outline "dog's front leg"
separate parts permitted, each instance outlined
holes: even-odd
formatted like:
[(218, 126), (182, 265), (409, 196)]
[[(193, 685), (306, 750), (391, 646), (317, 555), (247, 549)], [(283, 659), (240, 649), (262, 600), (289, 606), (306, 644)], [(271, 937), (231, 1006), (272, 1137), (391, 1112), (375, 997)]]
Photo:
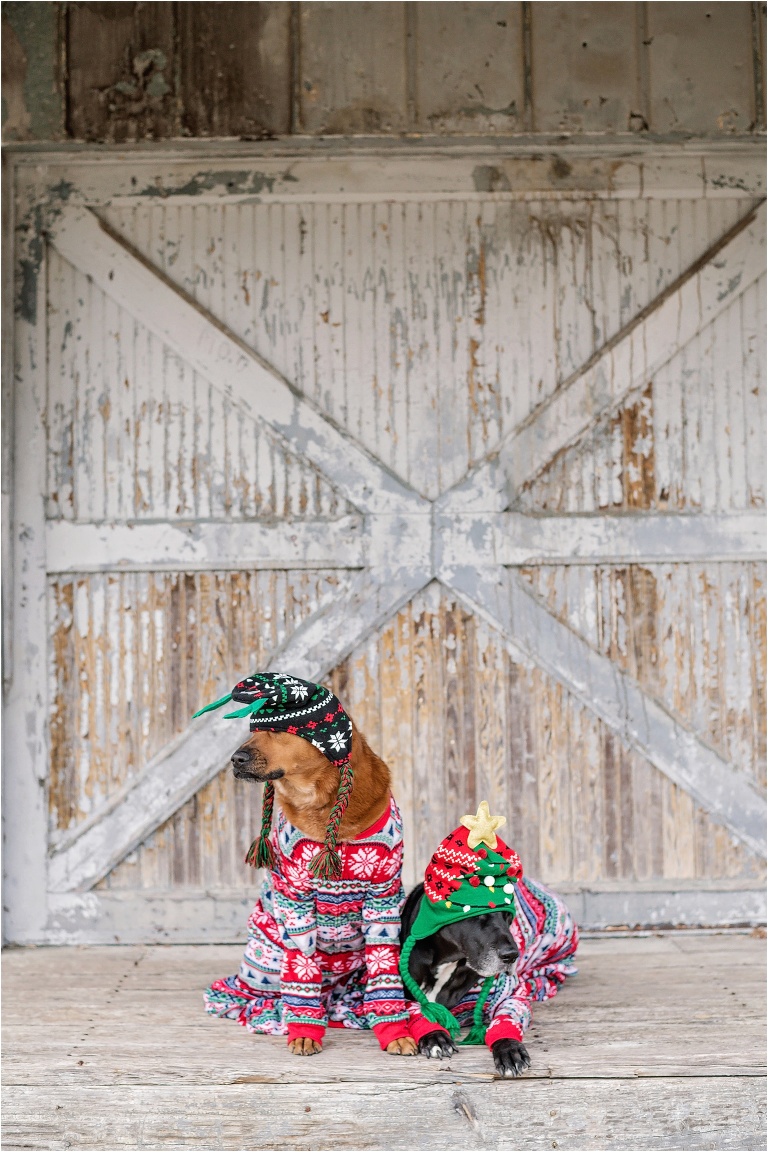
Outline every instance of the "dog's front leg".
[(322, 1052), (322, 1042), (308, 1037), (299, 1037), (290, 1041), (288, 1045), (289, 1050), (292, 1054), (302, 1056), (310, 1056)]
[(491, 1048), (495, 1066), (498, 1072), (504, 1077), (518, 1077), (530, 1066), (530, 1058), (526, 1048), (521, 1042), (510, 1038), (500, 1038), (492, 1043)]
[(391, 1041), (386, 1047), (387, 1054), (404, 1055), (416, 1055), (417, 1049), (416, 1042), (410, 1037), (404, 1037)]
[(428, 1058), (448, 1058), (459, 1051), (450, 1035), (442, 1029), (438, 1029), (421, 1037), (418, 1043), (418, 1050), (420, 1054)]

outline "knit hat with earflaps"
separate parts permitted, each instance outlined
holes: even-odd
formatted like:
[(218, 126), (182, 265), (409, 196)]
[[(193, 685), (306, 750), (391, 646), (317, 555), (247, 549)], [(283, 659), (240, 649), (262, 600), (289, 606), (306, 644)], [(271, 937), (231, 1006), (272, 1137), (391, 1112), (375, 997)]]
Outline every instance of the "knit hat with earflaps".
[[(515, 913), (514, 885), (523, 873), (518, 855), (496, 836), (496, 829), (506, 822), (504, 817), (491, 817), (487, 802), (482, 801), (476, 815), (463, 815), (460, 826), (442, 841), (426, 867), (424, 881), (424, 893), (417, 916), (401, 949), (400, 972), (404, 984), (419, 1003), (423, 1017), (447, 1029), (454, 1038), (461, 1029), (456, 1018), (445, 1006), (431, 1002), (410, 974), (409, 959), (416, 942), (433, 934), (450, 923), (496, 911)], [(497, 978), (492, 976), (486, 978), (475, 1006), (472, 1029), (461, 1044), (480, 1044), (484, 1042), (486, 1030), (482, 1021), (483, 1009)]]
[[(234, 701), (247, 706), (227, 714), (225, 718), (250, 718), (250, 729), (291, 733), (309, 741), (341, 772), (336, 800), (329, 815), (323, 847), (310, 862), (309, 869), (317, 878), (334, 879), (341, 877), (341, 859), (337, 850), (338, 831), (353, 787), (353, 772), (350, 762), (352, 743), (352, 722), (335, 695), (323, 686), (288, 675), (276, 673), (256, 673), (235, 685), (232, 692), (195, 713), (194, 718)], [(261, 832), (247, 853), (246, 862), (256, 867), (273, 867), (274, 861), (270, 838), (274, 799), (274, 785), (268, 781), (264, 785)]]

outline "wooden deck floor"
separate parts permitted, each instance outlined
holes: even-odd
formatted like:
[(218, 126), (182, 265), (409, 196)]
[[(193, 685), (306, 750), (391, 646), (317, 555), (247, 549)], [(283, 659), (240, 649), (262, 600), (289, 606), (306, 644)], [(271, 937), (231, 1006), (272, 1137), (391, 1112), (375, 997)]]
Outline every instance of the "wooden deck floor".
[(230, 946), (175, 946), (10, 950), (3, 957), (4, 1067), (3, 1149), (121, 1148), (268, 1149), (753, 1149), (765, 1148), (765, 941), (757, 936), (680, 934), (585, 939), (580, 950), (580, 972), (551, 1003), (539, 1007), (529, 1039), (532, 1070), (518, 1082), (496, 1079), (487, 1049), (465, 1049), (449, 1063), (384, 1056), (370, 1033), (330, 1033), (322, 1055), (305, 1060), (287, 1055), (284, 1040), (251, 1036), (234, 1024), (205, 1017), (200, 992), (209, 979), (236, 971), (239, 950)]

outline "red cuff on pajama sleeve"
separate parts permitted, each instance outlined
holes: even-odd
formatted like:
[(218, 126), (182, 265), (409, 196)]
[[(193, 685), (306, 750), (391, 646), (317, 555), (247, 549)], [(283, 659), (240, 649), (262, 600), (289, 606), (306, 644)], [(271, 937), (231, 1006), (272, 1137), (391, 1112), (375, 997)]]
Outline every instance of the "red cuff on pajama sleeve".
[(393, 1022), (383, 1022), (379, 1024), (374, 1024), (372, 1028), (380, 1044), (382, 1050), (386, 1050), (388, 1044), (395, 1040), (409, 1037), (411, 1034), (409, 1030), (409, 1024), (407, 1020), (400, 1020)]
[(437, 1031), (442, 1032), (446, 1035), (450, 1035), (449, 1031), (440, 1025), (428, 1020), (419, 1013), (411, 1014), (410, 1025), (410, 1034), (417, 1044), (427, 1034)]
[(315, 1025), (303, 1023), (289, 1023), (287, 1027), (287, 1037), (288, 1043), (296, 1039), (307, 1038), (322, 1042), (325, 1032), (325, 1027), (321, 1025)]
[(489, 1047), (497, 1040), (504, 1038), (511, 1039), (522, 1043), (523, 1037), (523, 1033), (521, 1029), (511, 1018), (503, 1016), (498, 1016), (492, 1022), (487, 1029), (485, 1041)]

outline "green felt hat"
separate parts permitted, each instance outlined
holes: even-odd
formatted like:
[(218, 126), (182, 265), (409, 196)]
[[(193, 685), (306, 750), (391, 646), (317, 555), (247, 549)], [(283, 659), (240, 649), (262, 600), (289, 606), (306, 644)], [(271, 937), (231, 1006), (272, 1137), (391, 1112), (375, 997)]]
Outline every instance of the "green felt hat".
[[(463, 816), (459, 827), (442, 841), (425, 870), (424, 893), (417, 916), (401, 949), (400, 970), (404, 984), (419, 1003), (425, 1018), (445, 1027), (455, 1038), (459, 1031), (458, 1021), (446, 1007), (429, 1001), (410, 973), (409, 959), (416, 942), (433, 934), (450, 923), (497, 911), (516, 912), (514, 886), (523, 873), (518, 855), (496, 836), (496, 829), (505, 822), (505, 818), (491, 816), (487, 802), (482, 801), (476, 815)], [(475, 1007), (473, 1027), (462, 1044), (484, 1043), (485, 1035), (481, 1014), (496, 978), (492, 975), (486, 979)]]

